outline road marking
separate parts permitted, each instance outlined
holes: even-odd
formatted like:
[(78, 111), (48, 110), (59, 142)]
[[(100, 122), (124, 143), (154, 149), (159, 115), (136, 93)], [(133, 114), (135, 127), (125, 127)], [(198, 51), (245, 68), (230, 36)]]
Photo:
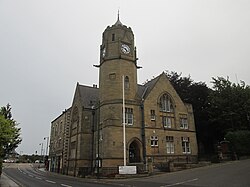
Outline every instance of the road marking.
[(38, 177), (34, 177), (37, 179), (42, 180), (42, 178)]
[(197, 178), (193, 179), (192, 179), (185, 181), (172, 184), (161, 186), (162, 187), (168, 187), (175, 186), (187, 183), (191, 182), (196, 181), (199, 179)]
[(44, 180), (47, 182), (55, 184), (56, 182), (48, 180)]
[(29, 174), (28, 176), (33, 177), (35, 176)]
[(68, 187), (72, 187), (72, 186), (64, 184), (61, 184), (61, 186)]

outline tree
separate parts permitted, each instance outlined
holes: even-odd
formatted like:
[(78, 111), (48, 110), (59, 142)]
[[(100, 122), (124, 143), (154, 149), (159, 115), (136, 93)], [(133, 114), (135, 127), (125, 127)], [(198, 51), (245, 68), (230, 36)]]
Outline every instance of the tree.
[(190, 76), (186, 77), (182, 77), (181, 74), (173, 71), (171, 72), (165, 71), (166, 75), (178, 94), (184, 102), (186, 102), (192, 104), (193, 108), (197, 135), (197, 139), (199, 146), (199, 152), (202, 153), (211, 153), (213, 150), (213, 135), (211, 127), (210, 129), (209, 121), (207, 113), (208, 109), (210, 106), (208, 100), (211, 91), (204, 82), (194, 82), (191, 78)]
[(0, 114), (4, 116), (5, 119), (9, 119), (9, 121), (12, 117), (10, 104), (9, 103), (5, 106), (7, 107), (1, 107), (0, 112)]
[(214, 135), (218, 141), (223, 140), (226, 134), (231, 131), (250, 130), (250, 123), (249, 119), (250, 109), (250, 87), (245, 85), (243, 81), (239, 84), (232, 83), (228, 78), (226, 79), (222, 77), (213, 78), (213, 91), (210, 95), (209, 98), (210, 107), (208, 112), (210, 121), (212, 126), (214, 130)]
[(8, 103), (6, 107), (1, 107), (0, 112), (0, 158), (2, 158), (6, 156), (6, 154), (7, 154), (14, 150), (21, 142), (20, 133), (21, 129), (16, 126), (18, 125), (17, 122), (13, 119), (12, 118), (11, 109), (9, 104)]
[(226, 79), (222, 77), (212, 78), (212, 82), (213, 86), (211, 90), (204, 82), (194, 82), (190, 76), (186, 77), (181, 77), (181, 75), (175, 72), (171, 72), (165, 71), (166, 75), (173, 86), (183, 101), (192, 104), (194, 112), (195, 125), (196, 125), (197, 138), (199, 147), (199, 153), (213, 153), (217, 150), (214, 149), (216, 144), (225, 138), (225, 136), (228, 132), (235, 131), (250, 131), (250, 87), (245, 85), (246, 84), (242, 81), (238, 84), (232, 83), (228, 78)]
[(243, 155), (250, 155), (250, 140), (249, 142), (250, 136), (250, 131), (243, 130), (239, 130), (241, 131), (229, 132), (225, 135), (226, 140), (228, 140), (230, 142), (231, 148), (233, 152), (238, 153), (236, 154), (240, 156)]

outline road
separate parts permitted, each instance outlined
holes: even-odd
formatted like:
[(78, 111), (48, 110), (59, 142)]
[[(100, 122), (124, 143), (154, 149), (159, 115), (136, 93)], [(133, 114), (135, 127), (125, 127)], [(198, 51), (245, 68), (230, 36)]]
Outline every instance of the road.
[(50, 186), (73, 187), (83, 186), (90, 187), (96, 186), (97, 187), (111, 186), (144, 187), (170, 187), (174, 186), (181, 187), (250, 187), (250, 159), (246, 160), (243, 160), (217, 164), (205, 167), (192, 169), (169, 173), (165, 173), (157, 175), (141, 178), (118, 179), (114, 180), (108, 179), (104, 179), (98, 180), (77, 178), (45, 172), (34, 170), (31, 165), (23, 164), (16, 165), (14, 164), (4, 169), (5, 173), (16, 181), (23, 186), (50, 187)]
[(146, 178), (128, 179), (118, 182), (124, 184), (139, 187), (170, 187), (174, 186), (179, 187), (250, 187), (250, 159), (246, 160), (236, 161), (225, 163), (215, 164), (210, 166), (192, 169), (169, 173), (148, 177)]
[(56, 174), (49, 172), (42, 171), (32, 168), (34, 167), (30, 164), (17, 164), (13, 163), (5, 166), (4, 170), (3, 170), (6, 175), (13, 180), (19, 185), (23, 187), (77, 187), (103, 187), (112, 186), (116, 186), (119, 184), (111, 184), (107, 181), (101, 181), (90, 179), (77, 178), (69, 176), (62, 175)]

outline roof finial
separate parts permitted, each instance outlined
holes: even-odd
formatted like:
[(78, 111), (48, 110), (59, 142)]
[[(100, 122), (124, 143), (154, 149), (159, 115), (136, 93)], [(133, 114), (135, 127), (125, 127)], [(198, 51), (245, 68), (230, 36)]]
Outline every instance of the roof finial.
[(120, 13), (119, 8), (118, 9), (118, 18), (115, 24), (113, 25), (118, 26), (122, 26), (123, 25), (120, 21), (119, 17)]
[(118, 9), (118, 21), (119, 19), (119, 7)]

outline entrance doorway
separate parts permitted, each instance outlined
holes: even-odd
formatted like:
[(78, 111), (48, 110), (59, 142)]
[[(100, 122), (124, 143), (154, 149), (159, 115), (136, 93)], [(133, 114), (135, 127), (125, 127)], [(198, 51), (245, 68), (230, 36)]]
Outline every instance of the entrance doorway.
[(129, 163), (137, 163), (141, 162), (140, 151), (140, 147), (137, 141), (135, 140), (130, 144), (129, 149)]

